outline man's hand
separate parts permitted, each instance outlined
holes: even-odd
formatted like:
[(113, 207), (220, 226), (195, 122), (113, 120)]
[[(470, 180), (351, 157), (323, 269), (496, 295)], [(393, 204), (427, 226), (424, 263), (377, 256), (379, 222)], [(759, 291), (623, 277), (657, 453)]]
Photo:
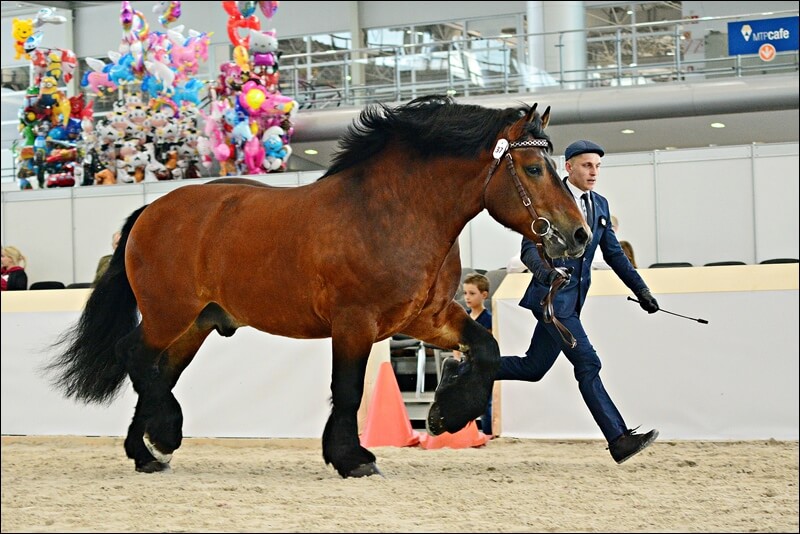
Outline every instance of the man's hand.
[(644, 289), (637, 294), (638, 300), (641, 308), (651, 314), (656, 312), (660, 309), (657, 301), (651, 294), (649, 289)]
[(559, 278), (565, 279), (563, 285), (568, 284), (571, 278), (572, 268), (555, 267), (549, 274), (548, 279), (548, 284), (552, 285), (555, 280)]

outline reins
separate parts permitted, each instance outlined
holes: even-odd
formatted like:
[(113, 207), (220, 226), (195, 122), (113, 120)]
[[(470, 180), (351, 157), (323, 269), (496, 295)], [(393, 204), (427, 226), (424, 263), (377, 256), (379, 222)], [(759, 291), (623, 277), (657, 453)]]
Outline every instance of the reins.
[[(555, 277), (551, 284), (547, 294), (540, 303), (543, 307), (543, 318), (546, 323), (552, 322), (558, 331), (562, 339), (570, 348), (574, 348), (577, 342), (571, 333), (558, 319), (555, 315), (553, 308), (553, 301), (558, 290), (569, 281), (569, 277), (560, 275)], [(547, 260), (552, 268), (552, 264), (540, 248), (542, 246), (537, 244), (540, 255)]]
[[(488, 185), (502, 159), (505, 158), (512, 179), (523, 204), (531, 216), (531, 230), (541, 241), (536, 245), (540, 254), (550, 267), (554, 268), (551, 261), (542, 249), (542, 240), (551, 237), (561, 238), (555, 234), (551, 222), (546, 218), (538, 216), (529, 195), (515, 170), (511, 153), (511, 149), (536, 147), (549, 149), (549, 142), (544, 139), (531, 139), (510, 143), (505, 139), (500, 138), (497, 142), (493, 152), (494, 161), (489, 170), (483, 185), (481, 210), (485, 208), (485, 196)], [(559, 275), (552, 281), (548, 293), (541, 302), (544, 310), (543, 315), (545, 323), (553, 323), (563, 340), (570, 348), (574, 348), (577, 342), (571, 333), (557, 318), (553, 310), (553, 301), (557, 292), (570, 278)]]

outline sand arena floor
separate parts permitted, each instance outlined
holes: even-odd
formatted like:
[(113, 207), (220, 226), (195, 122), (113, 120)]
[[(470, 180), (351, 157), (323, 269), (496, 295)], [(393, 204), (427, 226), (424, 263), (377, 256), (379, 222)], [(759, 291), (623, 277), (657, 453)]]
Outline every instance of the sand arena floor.
[(385, 478), (342, 479), (322, 460), (320, 439), (186, 439), (173, 458), (170, 473), (138, 474), (124, 454), (122, 437), (2, 437), (2, 532), (595, 532), (798, 532), (798, 442), (759, 441), (737, 442), (659, 442), (625, 464), (615, 465), (601, 441), (551, 441), (498, 438), (479, 448), (426, 450), (419, 448), (373, 448)]

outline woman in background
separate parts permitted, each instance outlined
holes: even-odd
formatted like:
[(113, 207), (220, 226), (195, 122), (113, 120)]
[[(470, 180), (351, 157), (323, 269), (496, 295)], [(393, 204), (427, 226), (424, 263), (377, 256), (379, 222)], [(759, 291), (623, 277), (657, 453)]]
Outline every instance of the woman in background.
[(23, 254), (15, 247), (12, 246), (2, 247), (2, 283), (0, 288), (2, 291), (11, 290), (27, 290), (28, 286), (27, 274), (25, 272), (26, 260)]

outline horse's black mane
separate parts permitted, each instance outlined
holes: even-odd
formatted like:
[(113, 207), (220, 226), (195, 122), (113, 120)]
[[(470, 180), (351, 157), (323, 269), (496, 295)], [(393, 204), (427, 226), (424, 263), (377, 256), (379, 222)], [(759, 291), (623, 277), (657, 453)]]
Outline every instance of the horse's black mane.
[[(322, 178), (332, 175), (370, 159), (382, 150), (391, 138), (397, 139), (410, 149), (409, 157), (424, 158), (434, 154), (461, 157), (476, 157), (482, 150), (491, 149), (500, 131), (520, 119), (531, 108), (526, 105), (501, 109), (492, 109), (476, 105), (458, 104), (448, 96), (432, 95), (415, 99), (394, 109), (380, 103), (366, 107), (339, 141), (339, 149), (335, 154), (331, 165)], [(539, 116), (527, 126), (528, 133), (536, 138), (550, 139), (542, 128)]]

